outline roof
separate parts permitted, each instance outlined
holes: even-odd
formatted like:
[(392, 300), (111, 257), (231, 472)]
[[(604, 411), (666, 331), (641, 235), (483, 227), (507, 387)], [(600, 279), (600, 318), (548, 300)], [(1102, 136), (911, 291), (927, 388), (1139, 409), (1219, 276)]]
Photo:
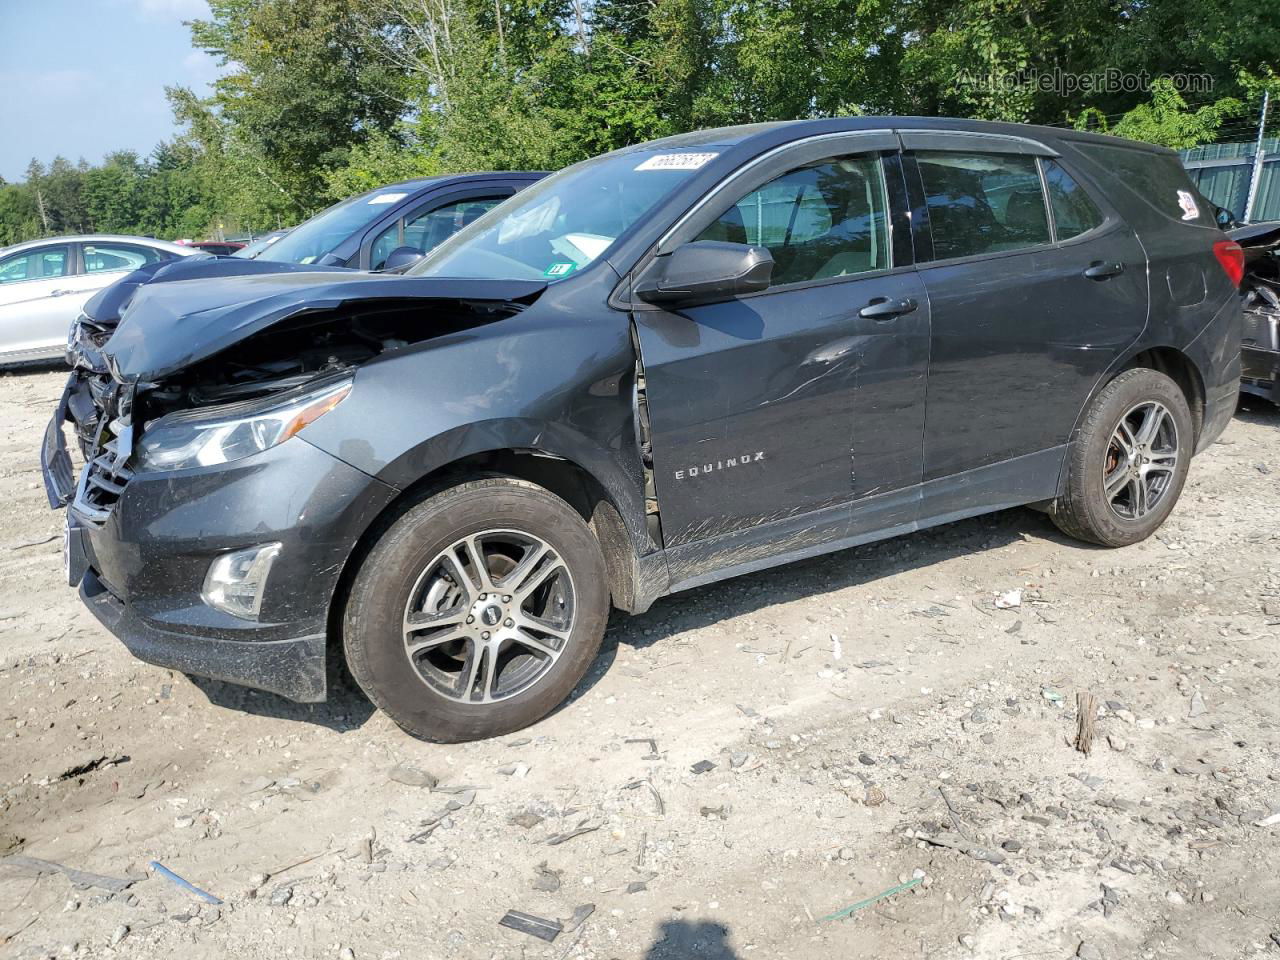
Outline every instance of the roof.
[(82, 242), (110, 242), (138, 244), (185, 255), (203, 252), (194, 247), (176, 244), (150, 237), (110, 234), (89, 234), (85, 235), (66, 235), (40, 238), (24, 242), (0, 249), (0, 255), (5, 255), (38, 246), (55, 243)]
[(548, 174), (544, 171), (488, 171), (441, 175), (432, 177), (416, 178), (383, 185), (365, 192), (366, 194), (375, 193), (382, 190), (401, 188), (414, 191), (449, 184), (470, 182), (494, 179), (540, 179)]
[(1106, 135), (1048, 126), (944, 117), (871, 115), (867, 116), (826, 118), (769, 122), (717, 128), (687, 133), (622, 148), (618, 153), (646, 150), (694, 147), (732, 147), (757, 139), (775, 141), (797, 139), (810, 135), (845, 131), (874, 130), (914, 130), (968, 132), (1037, 139), (1085, 141), (1118, 146), (1127, 146), (1162, 153), (1170, 152), (1164, 147)]

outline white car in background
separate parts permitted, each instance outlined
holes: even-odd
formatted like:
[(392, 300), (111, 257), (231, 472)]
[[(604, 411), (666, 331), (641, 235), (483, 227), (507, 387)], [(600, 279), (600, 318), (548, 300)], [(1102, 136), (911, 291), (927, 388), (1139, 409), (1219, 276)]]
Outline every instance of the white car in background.
[(90, 297), (125, 274), (145, 264), (201, 254), (200, 250), (150, 238), (110, 235), (87, 235), (40, 239), (0, 249), (0, 366), (59, 358), (65, 353), (68, 330)]

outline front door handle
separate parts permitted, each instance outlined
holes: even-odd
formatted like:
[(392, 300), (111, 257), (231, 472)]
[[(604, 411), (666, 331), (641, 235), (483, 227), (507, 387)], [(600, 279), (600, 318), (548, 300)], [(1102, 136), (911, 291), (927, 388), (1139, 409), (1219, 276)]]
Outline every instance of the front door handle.
[(1105, 280), (1120, 275), (1125, 269), (1123, 262), (1112, 262), (1096, 261), (1083, 271), (1084, 276), (1092, 280)]
[(860, 317), (885, 322), (893, 319), (900, 315), (912, 312), (917, 309), (917, 301), (912, 298), (900, 298), (894, 299), (878, 297), (872, 300), (858, 312)]

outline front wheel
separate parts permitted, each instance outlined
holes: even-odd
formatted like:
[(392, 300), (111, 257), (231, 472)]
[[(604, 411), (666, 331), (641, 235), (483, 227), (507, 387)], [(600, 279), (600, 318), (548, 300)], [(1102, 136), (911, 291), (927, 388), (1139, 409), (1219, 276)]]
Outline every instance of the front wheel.
[(569, 695), (597, 654), (607, 620), (609, 596), (604, 562), (599, 545), (585, 522), (568, 504), (544, 489), (516, 478), (492, 478), (465, 483), (434, 495), (415, 505), (388, 528), (365, 559), (353, 583), (344, 618), (344, 646), (351, 673), (366, 695), (408, 733), (426, 740), (456, 742), (500, 735), (525, 727), (546, 715)]
[(1169, 377), (1153, 369), (1139, 368), (1122, 372), (1098, 394), (1090, 405), (1078, 435), (1068, 454), (1066, 490), (1050, 507), (1050, 515), (1059, 528), (1073, 537), (1107, 546), (1126, 546), (1147, 538), (1164, 522), (1174, 507), (1184, 485), (1194, 447), (1191, 413), (1181, 389)]

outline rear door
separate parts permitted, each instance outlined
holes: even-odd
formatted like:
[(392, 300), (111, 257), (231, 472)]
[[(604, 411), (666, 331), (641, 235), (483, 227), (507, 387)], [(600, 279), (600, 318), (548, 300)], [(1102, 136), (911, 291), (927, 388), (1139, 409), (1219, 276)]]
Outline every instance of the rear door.
[(67, 304), (65, 298), (74, 293), (74, 245), (63, 242), (43, 245), (12, 254), (0, 261), (0, 354), (30, 351), (53, 352), (58, 345), (64, 343), (69, 325), (78, 311), (78, 306)]
[[(929, 308), (919, 277), (911, 268), (903, 189), (894, 136), (887, 133), (852, 135), (796, 145), (750, 171), (705, 202), (660, 248), (669, 250), (686, 241), (715, 240), (767, 246), (776, 263), (769, 290), (720, 303), (670, 310), (641, 306), (634, 312), (645, 373), (655, 477), (664, 541), (669, 548), (752, 530), (753, 548), (734, 553), (737, 561), (802, 550), (848, 536), (853, 500), (912, 488), (919, 483)], [(685, 558), (675, 576), (682, 580), (702, 572), (696, 560)], [(863, 308), (899, 304), (898, 311), (863, 317)], [(702, 563), (708, 570), (726, 562), (710, 551)]]
[[(930, 494), (958, 504), (936, 503), (922, 508), (932, 516), (962, 504), (965, 512), (1051, 496), (1056, 489), (1061, 450), (1096, 379), (1143, 330), (1147, 315), (1145, 255), (1132, 230), (1048, 148), (1015, 138), (904, 132), (908, 184), (915, 198), (918, 249), (923, 251), (919, 270), (930, 299), (932, 322), (923, 473), (927, 482), (965, 474), (962, 483), (936, 486)], [(987, 481), (969, 474), (984, 470)]]

